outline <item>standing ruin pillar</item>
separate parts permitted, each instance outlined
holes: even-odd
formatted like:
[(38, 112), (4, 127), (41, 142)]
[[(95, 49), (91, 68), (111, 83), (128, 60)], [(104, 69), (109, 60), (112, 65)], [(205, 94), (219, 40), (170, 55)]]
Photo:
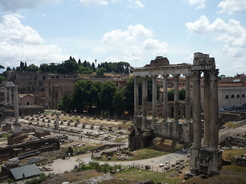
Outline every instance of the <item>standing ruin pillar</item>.
[(213, 69), (215, 70), (211, 70), (210, 81), (210, 145), (212, 149), (217, 150), (218, 150), (218, 113), (218, 76), (219, 70), (217, 69)]
[(9, 89), (9, 105), (12, 105), (12, 92), (11, 87), (7, 88)]
[(136, 76), (134, 76), (134, 116), (137, 117), (139, 113), (138, 110), (139, 112), (138, 108), (139, 110), (139, 96), (138, 81), (138, 77)]
[(14, 87), (14, 103), (15, 117), (15, 122), (18, 122), (19, 120), (19, 113), (18, 98), (18, 87), (16, 84)]
[(7, 89), (6, 82), (5, 82), (4, 95), (4, 105), (7, 105)]
[(205, 147), (209, 147), (210, 137), (210, 72), (208, 71), (204, 71), (204, 135), (203, 146)]
[(174, 75), (174, 121), (177, 122), (178, 122), (179, 118), (179, 91), (178, 86), (179, 78), (179, 74), (175, 74), (177, 75)]
[(147, 98), (148, 100), (147, 93), (147, 77), (148, 76), (142, 78), (142, 113), (143, 117), (147, 117)]
[(191, 105), (190, 90), (190, 77), (188, 74), (186, 77), (186, 93), (185, 97), (186, 105), (185, 107), (186, 111), (185, 109), (186, 117), (186, 123), (190, 123), (191, 115)]
[(157, 77), (158, 76), (154, 75), (152, 77), (152, 116), (154, 121), (156, 121), (157, 117)]
[(193, 71), (193, 129), (194, 137), (193, 148), (200, 148), (201, 146), (201, 110), (201, 102), (200, 85), (200, 71), (196, 70), (197, 71)]
[(165, 121), (166, 123), (168, 116), (168, 98), (167, 83), (167, 79), (168, 75), (164, 74), (166, 75), (163, 75), (163, 121)]

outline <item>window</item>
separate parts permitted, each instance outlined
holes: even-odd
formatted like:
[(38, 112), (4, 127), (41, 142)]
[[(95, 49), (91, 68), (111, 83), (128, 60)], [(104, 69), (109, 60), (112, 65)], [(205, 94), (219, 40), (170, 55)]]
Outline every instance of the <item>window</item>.
[(235, 98), (235, 96), (233, 95), (231, 95), (231, 98)]
[(245, 96), (245, 94), (242, 94), (243, 99)]
[(240, 98), (240, 96), (241, 95), (237, 94), (237, 98)]
[(229, 99), (229, 96), (227, 95), (226, 94), (225, 99)]

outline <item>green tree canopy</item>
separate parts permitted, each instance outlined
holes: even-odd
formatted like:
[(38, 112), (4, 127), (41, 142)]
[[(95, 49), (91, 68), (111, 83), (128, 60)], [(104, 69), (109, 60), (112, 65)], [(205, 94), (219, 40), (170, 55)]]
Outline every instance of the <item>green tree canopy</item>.
[(107, 81), (102, 84), (102, 86), (101, 90), (99, 94), (99, 98), (101, 109), (105, 111), (110, 111), (112, 114), (113, 110), (113, 106), (112, 103), (114, 95), (115, 91), (116, 93), (117, 88), (115, 84), (113, 82)]

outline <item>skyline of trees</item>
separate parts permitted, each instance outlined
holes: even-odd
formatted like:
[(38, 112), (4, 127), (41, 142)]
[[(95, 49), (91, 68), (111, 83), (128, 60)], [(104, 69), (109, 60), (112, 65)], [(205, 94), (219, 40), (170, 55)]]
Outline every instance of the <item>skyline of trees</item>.
[[(84, 61), (82, 62), (79, 58), (77, 62), (76, 59), (71, 56), (70, 56), (68, 60), (63, 61), (60, 63), (51, 63), (47, 64), (47, 63), (40, 64), (40, 66), (35, 66), (37, 65), (33, 64), (28, 65), (27, 62), (20, 61), (20, 65), (11, 69), (10, 67), (7, 67), (6, 71), (10, 70), (19, 71), (34, 72), (41, 71), (39, 72), (60, 73), (73, 73), (90, 74), (94, 72), (99, 76), (105, 75), (103, 74), (106, 73), (113, 73), (128, 74), (130, 73), (130, 69), (131, 67), (129, 63), (121, 61), (117, 62), (109, 62), (105, 61), (105, 62), (98, 63), (96, 59), (92, 62)], [(1, 65), (1, 69), (5, 68)]]

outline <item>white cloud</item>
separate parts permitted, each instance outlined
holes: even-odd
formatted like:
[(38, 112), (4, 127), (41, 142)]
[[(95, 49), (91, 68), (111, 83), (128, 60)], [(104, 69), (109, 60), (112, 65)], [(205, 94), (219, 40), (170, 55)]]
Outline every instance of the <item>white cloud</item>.
[(59, 62), (69, 57), (61, 55), (61, 50), (58, 46), (54, 45), (44, 45), (44, 41), (41, 37), (35, 30), (28, 26), (23, 26), (17, 16), (11, 15), (6, 15), (0, 18), (0, 60), (12, 67), (14, 66), (18, 66), (20, 61), (26, 61), (30, 64), (35, 64), (37, 65), (41, 63)]
[(121, 29), (114, 30), (110, 32), (104, 34), (103, 38), (103, 42), (116, 42), (122, 40), (129, 41), (136, 40), (138, 38), (148, 37), (152, 37), (153, 35), (152, 31), (146, 28), (144, 28), (144, 26), (140, 24), (136, 24), (138, 25), (132, 25), (128, 26), (128, 29), (124, 31), (120, 30)]
[(146, 50), (150, 50), (154, 53), (152, 54), (159, 55), (166, 55), (168, 51), (168, 44), (165, 42), (161, 42), (157, 40), (153, 39), (149, 39), (145, 40), (143, 44), (143, 48)]
[(224, 0), (220, 2), (218, 6), (218, 7), (222, 9), (221, 10), (220, 12), (231, 14), (233, 14), (233, 12), (244, 10), (246, 9), (246, 0)]
[(201, 9), (205, 8), (205, 4), (206, 0), (188, 0), (188, 3), (192, 6), (196, 6), (196, 9)]
[(108, 5), (108, 2), (104, 0), (80, 0), (81, 3), (85, 5), (95, 4), (96, 5)]
[(139, 1), (135, 1), (134, 6), (131, 7), (138, 8), (144, 8), (145, 6)]
[(101, 54), (106, 53), (106, 50), (105, 49), (100, 47), (95, 47), (97, 48), (93, 48), (91, 52), (95, 54)]
[(186, 23), (186, 26), (190, 34), (200, 34), (209, 35), (213, 36), (215, 40), (224, 42), (226, 44), (223, 49), (224, 53), (228, 53), (230, 55), (234, 57), (239, 57), (245, 55), (245, 51), (243, 54), (242, 50), (245, 50), (246, 46), (246, 29), (237, 21), (233, 19), (230, 19), (228, 23), (224, 22), (221, 18), (216, 19), (213, 23), (210, 23), (208, 19), (204, 16), (201, 16), (198, 20), (194, 22)]
[(124, 55), (123, 57), (123, 61), (131, 62), (132, 63), (134, 62), (136, 66), (137, 63), (137, 65), (141, 63), (142, 60), (143, 62), (143, 56), (142, 58), (143, 53), (141, 49), (136, 46), (134, 46), (130, 47), (128, 50), (124, 50), (125, 57)]
[(230, 47), (230, 46), (226, 44), (227, 45), (224, 45), (223, 49), (223, 53), (226, 55), (230, 55), (230, 56), (238, 58), (244, 56), (246, 51), (246, 48), (244, 48)]
[(5, 11), (15, 12), (20, 9), (35, 9), (40, 4), (50, 4), (60, 2), (61, 0), (30, 0), (0, 0), (0, 5), (3, 9)]

